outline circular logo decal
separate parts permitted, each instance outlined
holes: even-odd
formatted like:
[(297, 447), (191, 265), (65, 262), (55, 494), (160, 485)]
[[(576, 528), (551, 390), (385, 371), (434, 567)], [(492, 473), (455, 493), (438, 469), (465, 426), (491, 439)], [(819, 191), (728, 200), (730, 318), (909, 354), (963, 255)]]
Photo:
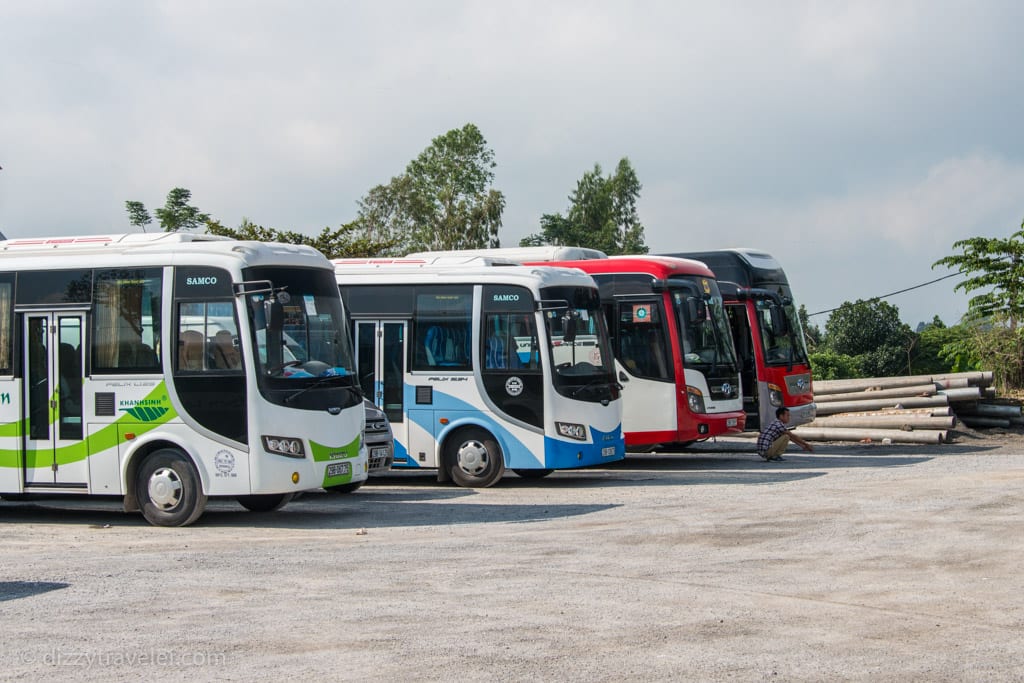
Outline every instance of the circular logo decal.
[(521, 394), (524, 388), (523, 380), (517, 376), (512, 376), (506, 381), (505, 386), (506, 392), (511, 396), (517, 396)]
[(232, 472), (235, 466), (235, 458), (231, 453), (225, 450), (221, 450), (215, 454), (214, 463), (218, 471), (225, 474)]

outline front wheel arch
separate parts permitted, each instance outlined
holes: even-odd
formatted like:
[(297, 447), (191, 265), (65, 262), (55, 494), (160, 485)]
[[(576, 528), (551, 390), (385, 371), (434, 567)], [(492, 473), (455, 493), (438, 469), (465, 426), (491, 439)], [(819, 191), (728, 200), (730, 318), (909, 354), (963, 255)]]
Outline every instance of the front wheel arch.
[(124, 493), (123, 508), (125, 512), (139, 512), (140, 508), (138, 500), (137, 479), (139, 466), (149, 455), (163, 449), (172, 449), (180, 451), (191, 460), (199, 475), (204, 492), (208, 490), (208, 485), (203, 468), (200, 467), (191, 453), (179, 444), (163, 438), (158, 438), (151, 441), (138, 444), (134, 450), (128, 454), (125, 468), (122, 473), (122, 484)]
[(165, 448), (154, 451), (141, 460), (136, 471), (136, 493), (141, 511), (146, 520), (155, 526), (188, 526), (198, 519), (205, 510), (207, 499), (198, 470), (191, 458), (179, 448)]
[(443, 447), (442, 467), (457, 485), (470, 488), (484, 488), (489, 487), (500, 481), (505, 472), (504, 452), (498, 440), (489, 430), (476, 426), (467, 426), (454, 431), (446, 437)]

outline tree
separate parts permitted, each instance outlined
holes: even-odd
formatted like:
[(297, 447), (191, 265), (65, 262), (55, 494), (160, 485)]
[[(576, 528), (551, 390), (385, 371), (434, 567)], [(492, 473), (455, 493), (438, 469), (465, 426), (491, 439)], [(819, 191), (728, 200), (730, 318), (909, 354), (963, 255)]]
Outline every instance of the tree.
[(386, 243), (376, 243), (368, 240), (362, 233), (355, 220), (336, 229), (325, 227), (320, 234), (314, 237), (292, 231), (285, 231), (262, 227), (244, 218), (237, 229), (227, 228), (217, 221), (208, 221), (206, 225), (209, 234), (231, 237), (235, 239), (308, 245), (318, 250), (328, 258), (372, 257), (381, 253), (393, 245)]
[(1020, 229), (1006, 238), (975, 237), (954, 242), (953, 249), (962, 249), (962, 253), (947, 256), (933, 264), (933, 268), (940, 265), (958, 269), (969, 277), (956, 285), (955, 289), (970, 292), (985, 290), (971, 298), (964, 324), (971, 328), (969, 336), (946, 343), (941, 352), (944, 357), (959, 364), (966, 363), (993, 370), (997, 386), (1007, 389), (1017, 389), (1024, 385), (1024, 326), (1020, 325), (1024, 317), (1024, 221)]
[(152, 222), (152, 218), (149, 213), (145, 208), (142, 202), (134, 201), (125, 201), (127, 213), (128, 212), (130, 224), (138, 228), (145, 232), (146, 230), (145, 226)]
[(845, 302), (833, 312), (825, 326), (825, 347), (835, 353), (856, 358), (859, 369), (866, 376), (890, 376), (900, 374), (908, 367), (907, 353), (914, 339), (914, 334), (907, 325), (901, 322), (897, 308), (881, 300), (859, 301), (853, 303)]
[(798, 316), (804, 336), (805, 345), (809, 353), (814, 352), (820, 344), (822, 339), (821, 331), (819, 327), (810, 323), (809, 315), (805, 306), (801, 304), (798, 309)]
[(198, 208), (189, 204), (191, 193), (188, 189), (178, 187), (173, 189), (168, 193), (164, 207), (155, 209), (155, 215), (165, 232), (192, 231), (205, 224), (211, 217), (207, 214), (200, 212)]
[(809, 356), (814, 380), (829, 380), (855, 378), (863, 376), (858, 363), (859, 358), (842, 354), (827, 350), (810, 353)]
[(956, 285), (953, 289), (968, 292), (991, 288), (975, 296), (969, 301), (969, 315), (975, 318), (988, 318), (998, 313), (1012, 331), (1017, 328), (1024, 315), (1024, 221), (1020, 229), (1005, 239), (995, 238), (975, 237), (954, 242), (953, 249), (962, 249), (963, 253), (944, 257), (933, 264), (933, 268), (940, 265), (958, 269), (969, 277)]
[(949, 344), (958, 342), (970, 335), (969, 328), (963, 325), (947, 327), (937, 315), (931, 322), (920, 326), (916, 333), (917, 342), (912, 351), (910, 362), (910, 373), (915, 374), (938, 374), (966, 370), (966, 367), (956, 368), (954, 364), (943, 350)]
[(356, 224), (365, 239), (373, 243), (392, 244), (390, 254), (424, 250), (445, 250), (496, 247), (500, 245), (498, 234), (505, 202), (505, 195), (491, 187), (494, 177), (494, 155), (480, 131), (474, 124), (466, 124), (463, 128), (451, 130), (433, 140), (430, 146), (408, 165), (404, 173), (395, 177), (387, 184), (374, 187), (360, 202)]
[(644, 242), (644, 229), (638, 218), (637, 201), (642, 187), (627, 157), (619, 161), (615, 173), (605, 177), (599, 164), (595, 164), (594, 169), (585, 173), (570, 198), (570, 204), (566, 217), (559, 214), (544, 214), (541, 219), (541, 232), (527, 236), (520, 241), (521, 246), (553, 245), (584, 246), (595, 248), (610, 254), (643, 254), (649, 251)]
[[(184, 188), (174, 188), (168, 193), (164, 207), (155, 209), (155, 214), (165, 232), (175, 232), (185, 230), (194, 230), (210, 221), (210, 216), (199, 211), (196, 207), (189, 205), (191, 197), (191, 192)], [(130, 223), (145, 230), (145, 226), (152, 222), (152, 218), (141, 201), (125, 201)]]

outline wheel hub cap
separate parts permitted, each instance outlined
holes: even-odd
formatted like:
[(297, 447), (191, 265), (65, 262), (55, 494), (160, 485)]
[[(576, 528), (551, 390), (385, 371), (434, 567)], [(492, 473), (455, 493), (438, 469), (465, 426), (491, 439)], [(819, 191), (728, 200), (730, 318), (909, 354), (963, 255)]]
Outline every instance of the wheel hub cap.
[(176, 472), (172, 469), (164, 467), (155, 471), (150, 478), (148, 484), (148, 492), (150, 501), (156, 506), (165, 510), (175, 507), (181, 501), (182, 483)]
[(469, 441), (462, 444), (459, 449), (457, 454), (459, 467), (468, 474), (477, 475), (485, 471), (488, 465), (488, 458), (486, 449), (483, 444), (478, 441)]

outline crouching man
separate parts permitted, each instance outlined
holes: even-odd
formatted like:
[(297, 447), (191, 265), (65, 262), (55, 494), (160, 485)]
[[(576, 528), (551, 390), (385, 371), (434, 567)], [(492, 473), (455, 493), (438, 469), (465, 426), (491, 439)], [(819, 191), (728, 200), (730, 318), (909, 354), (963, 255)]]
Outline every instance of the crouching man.
[(805, 451), (813, 453), (813, 449), (809, 443), (788, 428), (790, 413), (786, 407), (779, 407), (776, 411), (776, 419), (768, 425), (760, 432), (757, 444), (757, 452), (765, 461), (783, 461), (782, 454), (786, 449), (791, 441), (799, 445)]

